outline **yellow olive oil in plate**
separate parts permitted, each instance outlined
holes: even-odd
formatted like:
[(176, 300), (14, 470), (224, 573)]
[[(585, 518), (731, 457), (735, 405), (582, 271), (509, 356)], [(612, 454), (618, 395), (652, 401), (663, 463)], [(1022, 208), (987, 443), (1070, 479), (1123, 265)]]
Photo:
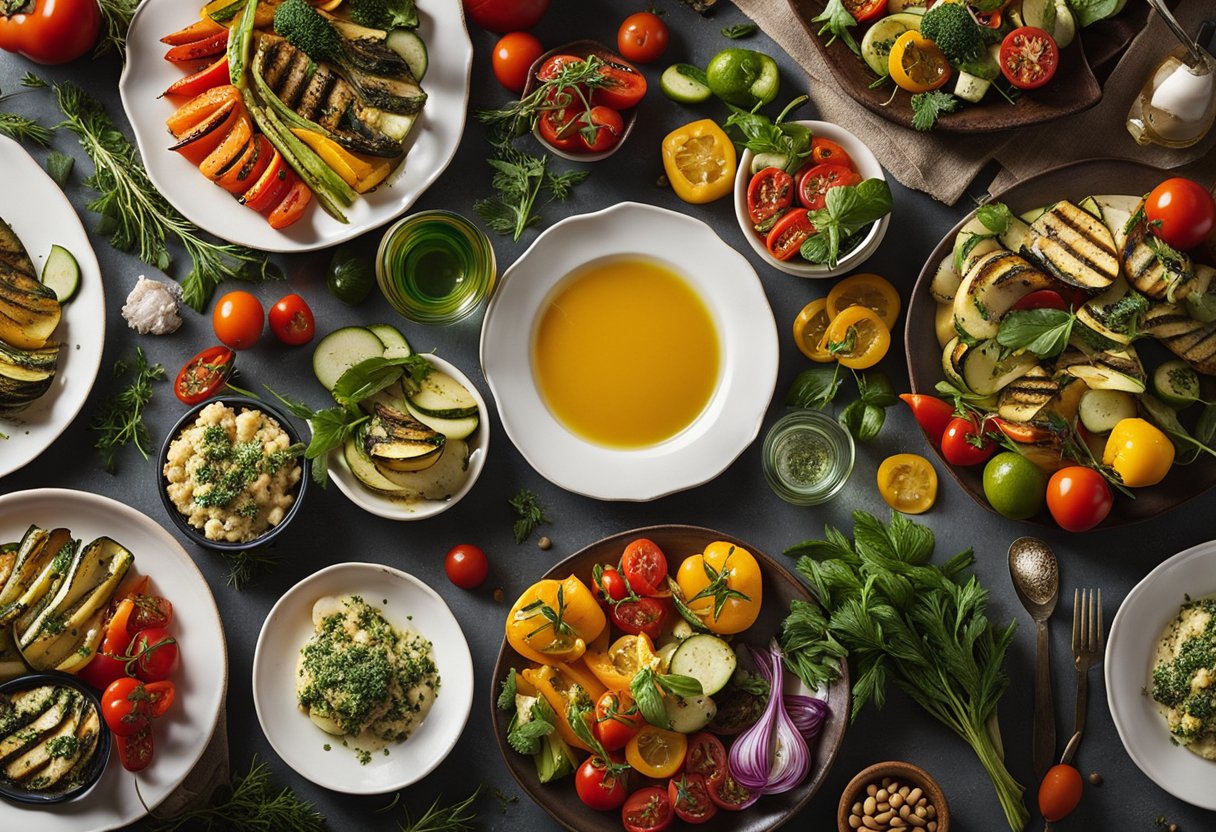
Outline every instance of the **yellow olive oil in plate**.
[(596, 444), (620, 448), (640, 448), (658, 444), (681, 432), (698, 417), (712, 397), (719, 376), (720, 350), (717, 332), (708, 308), (688, 283), (668, 267), (646, 259), (622, 258), (598, 262), (573, 272), (558, 284), (542, 311), (533, 339), (533, 370), (542, 398), (556, 418), (572, 432)]

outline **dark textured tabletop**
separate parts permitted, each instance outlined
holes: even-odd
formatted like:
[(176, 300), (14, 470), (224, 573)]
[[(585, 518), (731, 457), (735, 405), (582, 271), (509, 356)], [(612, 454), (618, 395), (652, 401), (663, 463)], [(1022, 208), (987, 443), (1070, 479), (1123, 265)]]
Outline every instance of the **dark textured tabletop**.
[[(875, 487), (875, 469), (891, 452), (929, 452), (905, 407), (892, 408), (879, 439), (858, 449), (856, 468), (843, 492), (827, 506), (801, 509), (778, 500), (763, 480), (758, 439), (712, 483), (649, 503), (603, 503), (564, 492), (539, 476), (511, 446), (491, 405), (491, 451), (482, 477), (470, 494), (450, 511), (423, 522), (399, 523), (364, 514), (335, 489), (313, 491), (308, 507), (278, 540), (275, 568), (242, 593), (225, 586), (226, 565), (219, 556), (185, 542), (166, 516), (157, 491), (155, 466), (129, 449), (121, 455), (118, 477), (103, 472), (88, 425), (102, 398), (113, 390), (109, 368), (138, 344), (172, 373), (214, 338), (209, 317), (187, 312), (184, 328), (168, 338), (138, 337), (119, 316), (122, 301), (138, 274), (161, 275), (92, 234), (107, 289), (107, 342), (98, 381), (80, 416), (50, 450), (0, 483), (0, 492), (55, 486), (106, 494), (132, 505), (177, 534), (209, 580), (224, 622), (230, 659), (227, 717), (233, 771), (245, 771), (255, 753), (269, 762), (276, 780), (316, 804), (334, 830), (396, 829), (401, 812), (377, 813), (390, 798), (345, 796), (319, 788), (295, 774), (269, 747), (254, 712), (249, 679), (256, 637), (271, 606), (291, 585), (325, 565), (346, 560), (384, 562), (416, 575), (440, 592), (461, 622), (472, 652), (476, 678), (475, 703), (464, 735), (446, 762), (400, 798), (416, 815), (438, 794), (462, 798), (480, 782), (479, 823), (483, 829), (520, 830), (557, 828), (511, 779), (490, 736), (489, 702), (506, 605), (549, 565), (604, 535), (655, 523), (692, 523), (727, 531), (778, 557), (789, 544), (821, 534), (825, 523), (849, 529), (851, 510), (889, 514)], [(1212, 537), (1216, 492), (1137, 527), (1075, 535), (1003, 520), (973, 503), (940, 468), (941, 487), (936, 508), (921, 518), (937, 535), (939, 559), (971, 545), (977, 552), (976, 572), (992, 594), (989, 614), (998, 623), (1016, 619), (1020, 627), (1006, 663), (1012, 686), (999, 707), (1009, 768), (1034, 802), (1030, 738), (1034, 634), (1010, 583), (1005, 557), (1008, 544), (1021, 534), (1039, 534), (1053, 545), (1061, 561), (1063, 600), (1053, 622), (1053, 666), (1059, 738), (1072, 726), (1074, 676), (1069, 645), (1072, 589), (1102, 587), (1108, 623), (1128, 590), (1162, 559)], [(676, 0), (659, 0), (673, 35), (666, 56), (646, 72), (652, 86), (627, 146), (598, 165), (568, 203), (543, 205), (544, 228), (562, 217), (630, 200), (656, 204), (703, 219), (755, 265), (768, 295), (780, 333), (781, 369), (765, 428), (782, 413), (785, 389), (807, 362), (786, 333), (797, 311), (832, 285), (790, 277), (764, 265), (741, 236), (729, 198), (704, 206), (688, 206), (655, 182), (662, 173), (658, 144), (669, 130), (693, 118), (725, 116), (720, 103), (683, 108), (658, 93), (657, 72), (675, 60), (704, 64), (728, 43), (718, 31), (744, 18), (729, 4), (704, 19)], [(884, 711), (865, 710), (850, 729), (825, 785), (790, 828), (829, 832), (842, 787), (862, 767), (886, 759), (909, 760), (931, 771), (946, 792), (958, 830), (996, 832), (1007, 828), (987, 776), (968, 746), (893, 688)], [(1160, 789), (1139, 771), (1125, 752), (1110, 719), (1100, 667), (1092, 672), (1088, 728), (1076, 762), (1083, 774), (1100, 771), (1105, 784), (1086, 788), (1082, 806), (1056, 830), (1155, 830), (1159, 815), (1188, 832), (1216, 829), (1216, 815), (1189, 806)], [(344, 325), (388, 320), (401, 326), (418, 350), (436, 350), (465, 370), (489, 399), (477, 362), (481, 313), (449, 328), (421, 327), (398, 319), (377, 293), (357, 309), (345, 306), (324, 290), (326, 254), (283, 257), (288, 282), (252, 288), (267, 307), (289, 291), (300, 292), (314, 309), (321, 334)], [(968, 208), (968, 199), (951, 209), (893, 183), (894, 210), (887, 240), (864, 268), (888, 277), (906, 298), (926, 255)], [(447, 208), (473, 217), (472, 202), (490, 192), (484, 131), (471, 118), (454, 161), (414, 208)], [(257, 347), (240, 354), (241, 379), (246, 388), (272, 381), (281, 391), (321, 407), (323, 399), (310, 367), (311, 348), (284, 348), (267, 333)], [(556, 0), (535, 31), (547, 48), (587, 36), (612, 44), (621, 19), (648, 4), (603, 0)], [(10, 92), (31, 67), (50, 80), (72, 79), (101, 100), (117, 123), (127, 129), (116, 87), (121, 66), (115, 58), (42, 68), (0, 52), (0, 90)], [(550, 551), (513, 543), (508, 498), (524, 486), (537, 492), (552, 518)], [(478, 592), (458, 590), (443, 575), (443, 555), (461, 541), (483, 546), (493, 563), (490, 579)], [(502, 103), (509, 95), (494, 80), (489, 61), (495, 35), (475, 28), (470, 110)], [(53, 146), (78, 158), (68, 194), (90, 231), (97, 224), (80, 178), (92, 170), (71, 136), (61, 130)], [(806, 87), (805, 74), (761, 32), (742, 44), (774, 55), (782, 68), (782, 102)], [(146, 413), (156, 444), (184, 409), (164, 384)], [(59, 115), (49, 94), (32, 91), (9, 106), (52, 124)], [(901, 323), (891, 351), (881, 365), (900, 390), (907, 390)], [(492, 234), (500, 270), (512, 263), (539, 232), (532, 228), (517, 242)], [(374, 229), (361, 239), (372, 248), (381, 234)], [(495, 587), (504, 589), (506, 604), (492, 598)], [(502, 804), (494, 792), (520, 800)]]

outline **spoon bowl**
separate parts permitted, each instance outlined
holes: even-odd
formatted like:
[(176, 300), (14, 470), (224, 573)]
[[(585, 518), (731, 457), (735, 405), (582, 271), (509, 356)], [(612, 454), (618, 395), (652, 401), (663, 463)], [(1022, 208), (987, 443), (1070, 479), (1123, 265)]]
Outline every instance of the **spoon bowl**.
[(1009, 568), (1013, 584), (1019, 599), (1034, 620), (1045, 620), (1054, 612), (1059, 596), (1059, 566), (1053, 551), (1044, 541), (1031, 537), (1022, 537), (1014, 541), (1009, 548)]

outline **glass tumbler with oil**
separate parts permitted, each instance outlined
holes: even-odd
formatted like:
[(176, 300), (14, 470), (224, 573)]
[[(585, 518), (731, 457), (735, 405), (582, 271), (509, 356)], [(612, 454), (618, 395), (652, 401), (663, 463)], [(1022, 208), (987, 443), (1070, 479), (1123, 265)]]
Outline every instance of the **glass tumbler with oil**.
[(777, 495), (791, 504), (808, 506), (821, 504), (833, 498), (845, 484), (854, 467), (855, 449), (851, 435), (836, 420), (820, 411), (807, 409), (793, 411), (780, 419), (771, 427), (764, 441), (762, 453), (762, 465), (767, 482)]
[(376, 274), (378, 285), (391, 306), (404, 317), (417, 323), (437, 325), (452, 324), (470, 315), (493, 290), (497, 277), (496, 262), (493, 248), (484, 232), (463, 216), (449, 211), (434, 210), (420, 212), (404, 218), (389, 228), (382, 239), (376, 260)]

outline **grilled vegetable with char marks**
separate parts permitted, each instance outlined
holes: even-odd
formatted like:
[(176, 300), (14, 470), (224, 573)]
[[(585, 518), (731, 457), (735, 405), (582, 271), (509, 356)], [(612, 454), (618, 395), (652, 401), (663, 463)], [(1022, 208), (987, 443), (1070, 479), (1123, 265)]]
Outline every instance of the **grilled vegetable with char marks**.
[(1041, 263), (1054, 276), (1065, 283), (1093, 292), (1107, 288), (1119, 275), (1120, 263), (1112, 234), (1099, 218), (1066, 200), (1061, 200), (1031, 223), (1024, 252)]
[(445, 449), (446, 437), (410, 416), (378, 402), (374, 407), (375, 413), (363, 436), (364, 449), (368, 457), (377, 464), (392, 471), (422, 471), (438, 462)]
[(36, 274), (34, 266), (24, 246), (10, 225), (0, 217), (0, 264), (5, 264), (32, 277)]
[(996, 338), (1001, 318), (1020, 300), (1031, 292), (1054, 287), (1055, 283), (1050, 277), (1030, 264), (1025, 258), (1006, 250), (994, 250), (972, 261), (954, 297), (953, 304), (956, 325), (974, 339)]
[(1080, 323), (1107, 339), (1122, 344), (1127, 344), (1139, 333), (1142, 319), (1149, 305), (1147, 300), (1132, 288), (1121, 275), (1106, 291), (1083, 304), (1077, 311), (1077, 318)]
[(998, 414), (1001, 418), (1020, 423), (1030, 422), (1035, 419), (1060, 391), (1062, 386), (1060, 382), (1052, 378), (1042, 366), (1036, 366), (1020, 378), (1008, 384), (1001, 390), (998, 408)]
[(1146, 390), (1147, 376), (1136, 351), (1130, 345), (1124, 348), (1099, 351), (1089, 351), (1072, 346), (1060, 355), (1056, 367), (1057, 373), (1064, 372), (1085, 382), (1091, 390), (1118, 390), (1138, 395)]
[(80, 692), (64, 685), (42, 685), (0, 697), (0, 776), (11, 785), (33, 793), (47, 794), (66, 791), (82, 784), (97, 749), (101, 729), (100, 716), (95, 706)]
[(0, 263), (0, 340), (14, 347), (31, 350), (45, 346), (58, 325), (61, 315), (61, 308), (54, 290), (44, 285), (34, 276), (7, 263)]
[(1129, 280), (1136, 289), (1151, 299), (1158, 300), (1179, 301), (1198, 288), (1193, 282), (1194, 268), (1189, 256), (1172, 248), (1154, 236), (1142, 207), (1133, 216), (1129, 223), (1126, 237), (1121, 250), (1122, 261)]

